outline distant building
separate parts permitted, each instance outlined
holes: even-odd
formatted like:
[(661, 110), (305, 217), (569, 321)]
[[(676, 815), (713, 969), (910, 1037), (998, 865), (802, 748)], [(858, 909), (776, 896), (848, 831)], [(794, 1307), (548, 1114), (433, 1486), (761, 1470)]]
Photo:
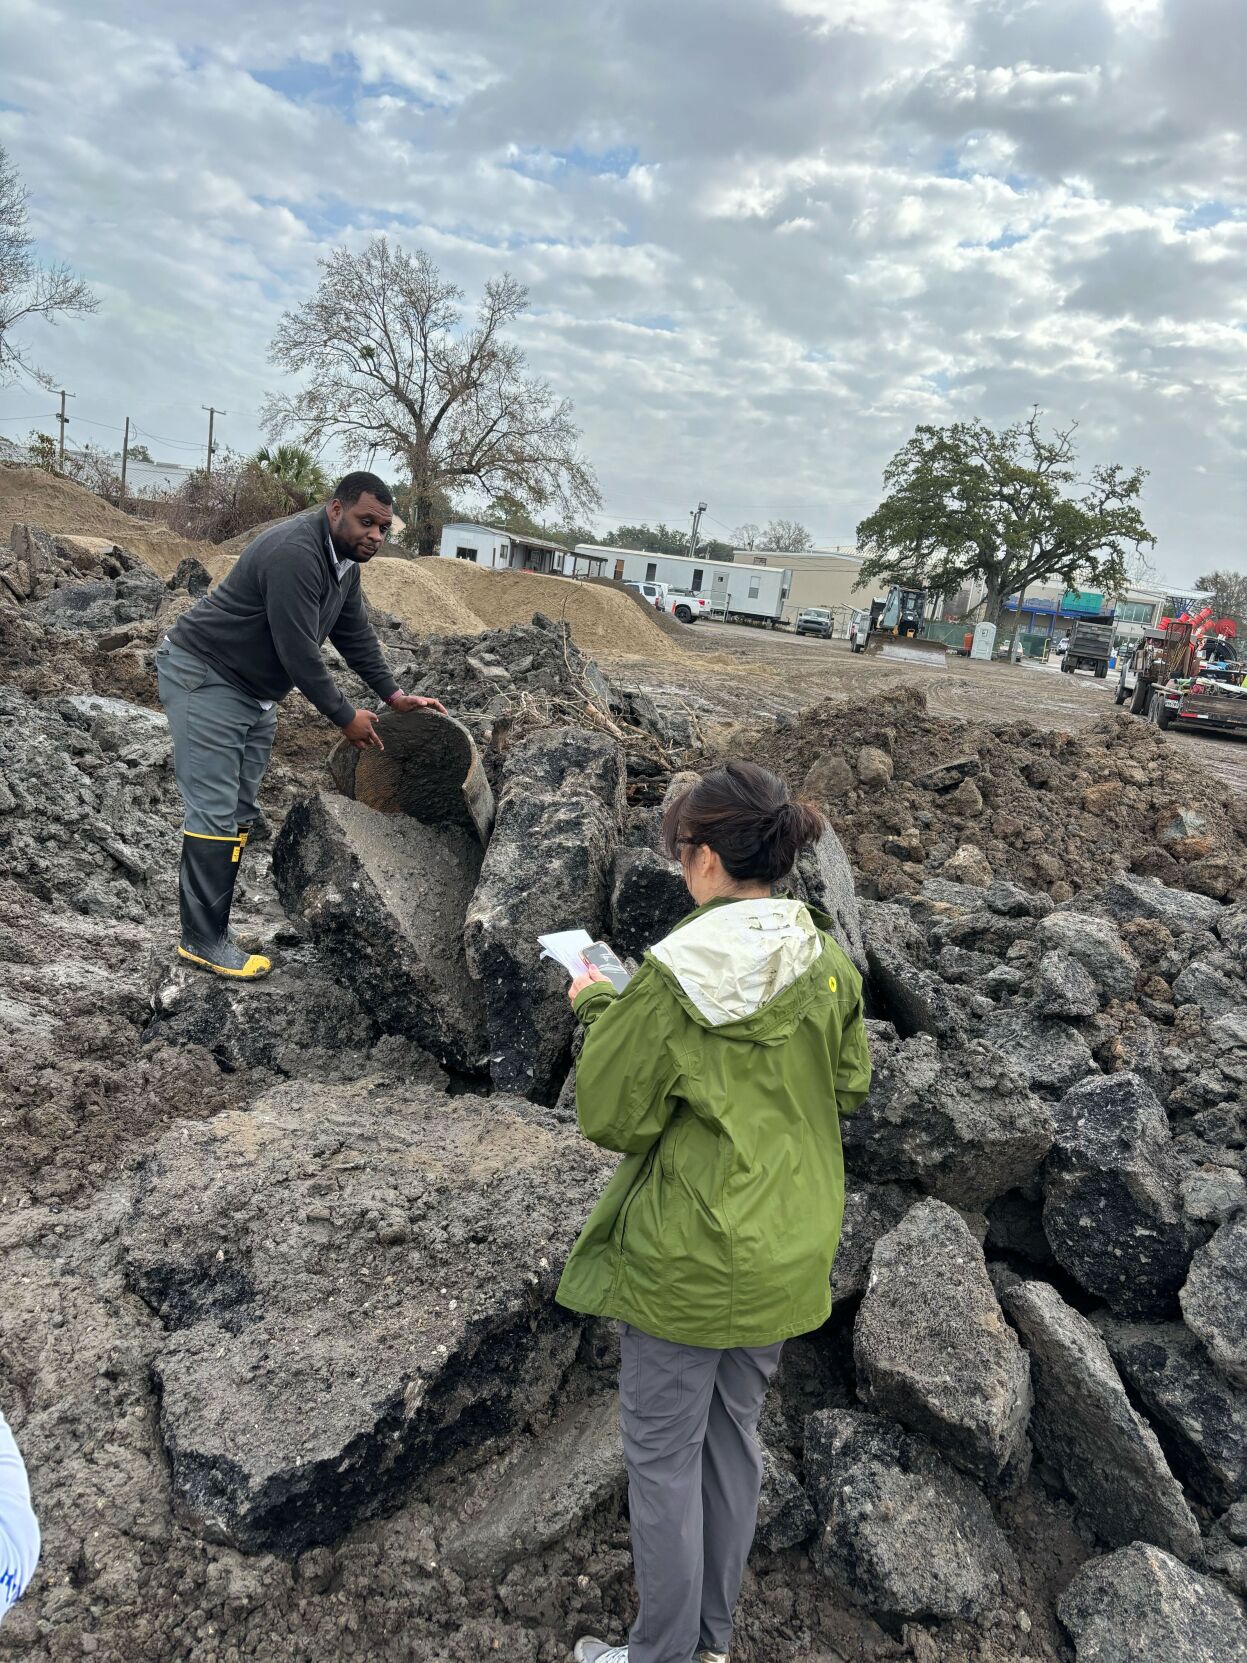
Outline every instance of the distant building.
[[(1145, 629), (1154, 627), (1165, 617), (1177, 615), (1192, 601), (1199, 602), (1198, 596), (1177, 593), (1162, 586), (1130, 586), (1117, 596), (1096, 590), (1070, 590), (1061, 583), (1028, 586), (1021, 603), (1020, 626), (1021, 631), (1060, 638), (1079, 617), (1112, 615), (1115, 623), (1114, 640), (1120, 642), (1137, 641)], [(1012, 628), (1014, 615), (1018, 613), (1018, 595), (1013, 595), (1005, 602), (1001, 617), (1001, 628)]]
[(812, 607), (823, 607), (832, 610), (835, 634), (847, 636), (850, 613), (869, 607), (871, 589), (862, 589), (860, 574), (863, 558), (854, 548), (842, 546), (791, 553), (755, 549), (734, 551), (735, 563), (780, 566), (792, 571), (791, 585), (786, 600), (786, 613), (792, 622), (800, 610)]
[(522, 571), (573, 578), (601, 577), (605, 574), (606, 558), (572, 549), (556, 541), (503, 530), (470, 522), (454, 522), (444, 525), (439, 552), (441, 557), (468, 561), (485, 569)]

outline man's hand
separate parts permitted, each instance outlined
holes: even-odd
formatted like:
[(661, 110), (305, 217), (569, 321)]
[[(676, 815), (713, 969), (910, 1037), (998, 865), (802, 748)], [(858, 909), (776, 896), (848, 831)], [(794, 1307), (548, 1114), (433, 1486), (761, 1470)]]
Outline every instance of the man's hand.
[(572, 981), (568, 990), (569, 1001), (573, 1002), (579, 993), (591, 984), (608, 982), (609, 978), (595, 966), (589, 965), (584, 974)]
[(398, 692), (386, 701), (389, 707), (401, 713), (405, 713), (422, 708), (430, 708), (443, 715), (448, 715), (446, 708), (438, 699), (432, 697), (409, 695)]
[(384, 751), (384, 744), (376, 730), (377, 714), (367, 709), (356, 709), (351, 721), (342, 725), (341, 731), (349, 742), (358, 750), (362, 751), (372, 747)]

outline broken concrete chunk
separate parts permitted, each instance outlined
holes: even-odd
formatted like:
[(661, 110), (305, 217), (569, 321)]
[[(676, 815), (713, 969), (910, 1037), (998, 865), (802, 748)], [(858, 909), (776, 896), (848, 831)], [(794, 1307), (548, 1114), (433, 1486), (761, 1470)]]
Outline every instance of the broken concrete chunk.
[(1064, 1022), (1040, 1017), (1022, 1009), (1001, 1010), (989, 1017), (984, 1027), (984, 1037), (1022, 1073), (1032, 1089), (1049, 1094), (1063, 1093), (1080, 1080), (1096, 1072), (1096, 1065), (1089, 1045), (1081, 1033)]
[(1187, 1326), (1196, 1334), (1223, 1375), (1238, 1387), (1247, 1388), (1247, 1214), (1240, 1213), (1221, 1225), (1210, 1241), (1193, 1255), (1189, 1275), (1179, 1297)]
[(854, 1348), (861, 1396), (868, 1407), (931, 1439), (945, 1457), (990, 1489), (1010, 1488), (1024, 1477), (1029, 1463), (1027, 1429), (1031, 1403), (1028, 1360), (1002, 1313), (986, 1271), (983, 1251), (955, 1210), (936, 1200), (919, 1203), (875, 1248), (868, 1286), (855, 1323)]
[(298, 800), (287, 816), (273, 851), (273, 875), (284, 907), (305, 921), (345, 982), (384, 1032), (408, 1035), (445, 1066), (471, 1073), (485, 1070), (486, 1038), (480, 992), (469, 975), (463, 944), (463, 921), (480, 868), (481, 850), (474, 833), (457, 826), (428, 826), (402, 815), (385, 814), (330, 792)]
[(1053, 1468), (1101, 1540), (1115, 1547), (1140, 1538), (1156, 1542), (1187, 1558), (1197, 1554), (1201, 1533), (1152, 1431), (1132, 1408), (1102, 1338), (1085, 1318), (1065, 1303), (1050, 1285), (1037, 1281), (1019, 1281), (1001, 1291), (1003, 1307), (1020, 1331), (1031, 1361), (1034, 1398), (1030, 1432), (1037, 1456)]
[(1103, 1337), (1122, 1376), (1165, 1443), (1175, 1472), (1209, 1507), (1227, 1507), (1247, 1492), (1247, 1396), (1231, 1387), (1214, 1368), (1196, 1337), (1181, 1323), (1150, 1325), (1122, 1322), (1101, 1311), (1091, 1318)]
[(1036, 931), (1043, 948), (1060, 950), (1083, 966), (1105, 995), (1126, 999), (1133, 992), (1139, 967), (1133, 953), (1125, 946), (1113, 925), (1104, 919), (1075, 912), (1056, 912), (1041, 920)]
[(618, 1397), (610, 1392), (568, 1408), (550, 1428), (531, 1441), (519, 1441), (487, 1473), (473, 1477), (471, 1513), (449, 1529), (442, 1538), (442, 1557), (463, 1574), (496, 1578), (517, 1561), (530, 1558), (564, 1538), (595, 1511), (613, 1499), (621, 1499), (627, 1480), (620, 1434)]
[(607, 736), (577, 728), (541, 730), (522, 742), (508, 757), (497, 802), (497, 821), (466, 918), (465, 943), (471, 973), (481, 985), (488, 1031), (490, 1073), (497, 1087), (545, 1100), (555, 1093), (564, 1078), (573, 1019), (566, 995), (567, 979), (561, 968), (541, 959), (538, 935), (580, 927), (596, 937), (605, 934), (609, 920), (610, 879), (624, 810), (625, 769), (620, 747)]
[(886, 786), (892, 781), (894, 770), (892, 758), (884, 751), (877, 747), (868, 745), (861, 748), (858, 754), (856, 767), (857, 777), (861, 784), (870, 787)]
[(801, 851), (794, 874), (810, 904), (831, 918), (833, 938), (863, 975), (866, 963), (861, 917), (852, 867), (836, 833), (829, 827), (816, 844)]
[(1055, 1111), (1055, 1141), (1044, 1172), (1044, 1227), (1057, 1261), (1088, 1291), (1107, 1301), (1119, 1315), (1164, 1317), (1169, 1311), (1186, 1277), (1194, 1244), (1182, 1209), (1178, 1186), (1180, 1174), (1164, 1109), (1148, 1085), (1135, 1074), (1122, 1073), (1085, 1080), (1068, 1092)]
[(611, 943), (619, 955), (637, 958), (669, 933), (693, 908), (680, 866), (650, 848), (622, 849), (616, 857), (611, 895)]
[(1067, 1021), (1077, 1021), (1094, 1015), (1101, 1008), (1097, 983), (1086, 968), (1064, 950), (1053, 950), (1043, 954), (1035, 978), (1034, 1007), (1039, 1015)]
[(473, 828), (482, 843), (487, 843), (494, 821), (494, 798), (472, 735), (459, 721), (424, 707), (408, 712), (382, 711), (376, 727), (385, 749), (360, 751), (345, 740), (339, 742), (330, 753), (328, 770), (342, 793), (385, 814), (404, 814), (431, 825), (456, 825)]
[(945, 1464), (925, 1441), (875, 1417), (851, 1410), (827, 1410), (812, 1415), (806, 1423), (805, 1458), (808, 1486), (823, 1532), (813, 1551), (814, 1562), (840, 1591), (887, 1624), (926, 1619), (974, 1619), (1001, 1605), (1018, 1580), (1018, 1565), (985, 1500), (970, 1481)]
[(865, 1293), (875, 1248), (880, 1238), (895, 1228), (920, 1198), (920, 1192), (912, 1186), (854, 1181), (846, 1187), (841, 1232), (832, 1271), (833, 1299), (838, 1304)]
[(525, 1105), (397, 1087), (390, 1079), (343, 1087), (283, 1085), (243, 1111), (174, 1126), (142, 1164), (125, 1250), (129, 1286), (160, 1315), (168, 1331), (152, 1364), (160, 1386), (161, 1426), (176, 1495), (198, 1531), (248, 1552), (298, 1553), (398, 1504), (416, 1472), (478, 1434), (483, 1415), (496, 1435), (547, 1409), (579, 1341), (580, 1327), (551, 1301), (560, 1265), (612, 1165), (573, 1131), (539, 1120)]
[(981, 1041), (970, 1041), (956, 1051), (941, 1052), (931, 1037), (922, 1034), (894, 1045), (871, 1043), (876, 1070), (868, 1099), (856, 1113), (841, 1122), (848, 1171), (873, 1181), (912, 1180), (927, 1192), (958, 1207), (979, 1208), (1033, 1176), (1050, 1148), (1052, 1125), (1049, 1109), (1029, 1092), (1025, 1080), (1002, 1053)]
[(762, 1446), (763, 1472), (755, 1540), (770, 1551), (779, 1551), (806, 1541), (816, 1531), (818, 1521), (811, 1501), (788, 1464), (776, 1456), (764, 1441)]
[(1195, 1572), (1159, 1547), (1140, 1541), (1082, 1566), (1062, 1595), (1057, 1606), (1060, 1619), (1075, 1641), (1077, 1663), (1247, 1663), (1247, 1612), (1217, 1581)]
[(1177, 934), (1215, 928), (1225, 909), (1219, 901), (1184, 890), (1169, 888), (1157, 879), (1130, 873), (1118, 873), (1097, 892), (1079, 897), (1080, 908), (1093, 906), (1119, 924), (1131, 919), (1149, 919), (1162, 922)]
[(1195, 1004), (1206, 1018), (1213, 1019), (1242, 1012), (1247, 992), (1242, 982), (1232, 978), (1217, 963), (1206, 960), (1196, 960), (1180, 973), (1173, 983), (1172, 991), (1175, 1004)]

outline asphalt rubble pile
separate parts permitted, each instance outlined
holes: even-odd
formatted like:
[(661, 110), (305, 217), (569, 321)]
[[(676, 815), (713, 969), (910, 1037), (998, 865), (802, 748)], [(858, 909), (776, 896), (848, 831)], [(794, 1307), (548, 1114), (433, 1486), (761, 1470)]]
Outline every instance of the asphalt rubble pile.
[[(662, 806), (705, 739), (638, 689), (616, 689), (549, 619), (479, 637), (414, 640), (382, 622), (403, 684), (443, 696), (456, 721), (386, 717), (388, 775), (328, 755), (327, 735), (291, 706), (264, 801), (269, 836), (246, 853), (237, 926), (280, 958), (270, 979), (243, 989), (173, 967), (178, 806), (150, 662), (162, 629), (200, 585), (190, 568), (165, 585), (128, 556), (88, 573), (50, 539), (37, 549), (39, 581), (0, 603), (4, 1147), (0, 1399), (27, 1456), (46, 1539), (39, 1582), (0, 1627), (0, 1656), (123, 1663), (341, 1658), (555, 1662), (581, 1631), (621, 1633), (633, 1602), (610, 1325), (572, 1317), (551, 1298), (567, 1250), (614, 1164), (575, 1130), (573, 1035), (561, 971), (539, 961), (536, 934), (581, 925), (636, 957), (687, 910), (678, 871), (657, 850)], [(763, 1419), (764, 1497), (734, 1657), (866, 1663), (1247, 1663), (1247, 905), (1195, 869), (1234, 853), (1192, 824), (1209, 806), (1198, 777), (1169, 790), (1163, 753), (1114, 732), (1070, 752), (1055, 736), (1000, 731), (936, 751), (948, 780), (910, 778), (907, 714), (888, 698), (814, 713), (752, 740), (756, 752), (823, 793), (843, 829), (802, 858), (791, 888), (824, 909), (865, 976), (876, 1084), (844, 1131), (848, 1195), (831, 1322), (789, 1345)], [(1022, 808), (1012, 756), (1057, 765), (1032, 792), (1056, 802), (1103, 784), (1149, 794), (1216, 846), (1149, 875), (1142, 838), (1108, 857), (1065, 817), (1066, 878), (1037, 882), (1032, 845), (973, 827)], [(861, 850), (867, 794), (924, 844), (880, 867)], [(428, 792), (419, 723), (475, 769), (461, 789)]]

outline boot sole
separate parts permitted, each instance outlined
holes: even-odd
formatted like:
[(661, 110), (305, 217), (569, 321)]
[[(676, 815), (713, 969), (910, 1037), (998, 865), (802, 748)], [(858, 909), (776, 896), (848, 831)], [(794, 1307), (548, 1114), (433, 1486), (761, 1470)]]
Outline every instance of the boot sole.
[(270, 973), (272, 968), (270, 963), (264, 970), (250, 971), (243, 969), (234, 969), (218, 965), (208, 959), (191, 953), (179, 945), (177, 950), (178, 956), (184, 960), (201, 967), (215, 974), (236, 979), (260, 979)]

